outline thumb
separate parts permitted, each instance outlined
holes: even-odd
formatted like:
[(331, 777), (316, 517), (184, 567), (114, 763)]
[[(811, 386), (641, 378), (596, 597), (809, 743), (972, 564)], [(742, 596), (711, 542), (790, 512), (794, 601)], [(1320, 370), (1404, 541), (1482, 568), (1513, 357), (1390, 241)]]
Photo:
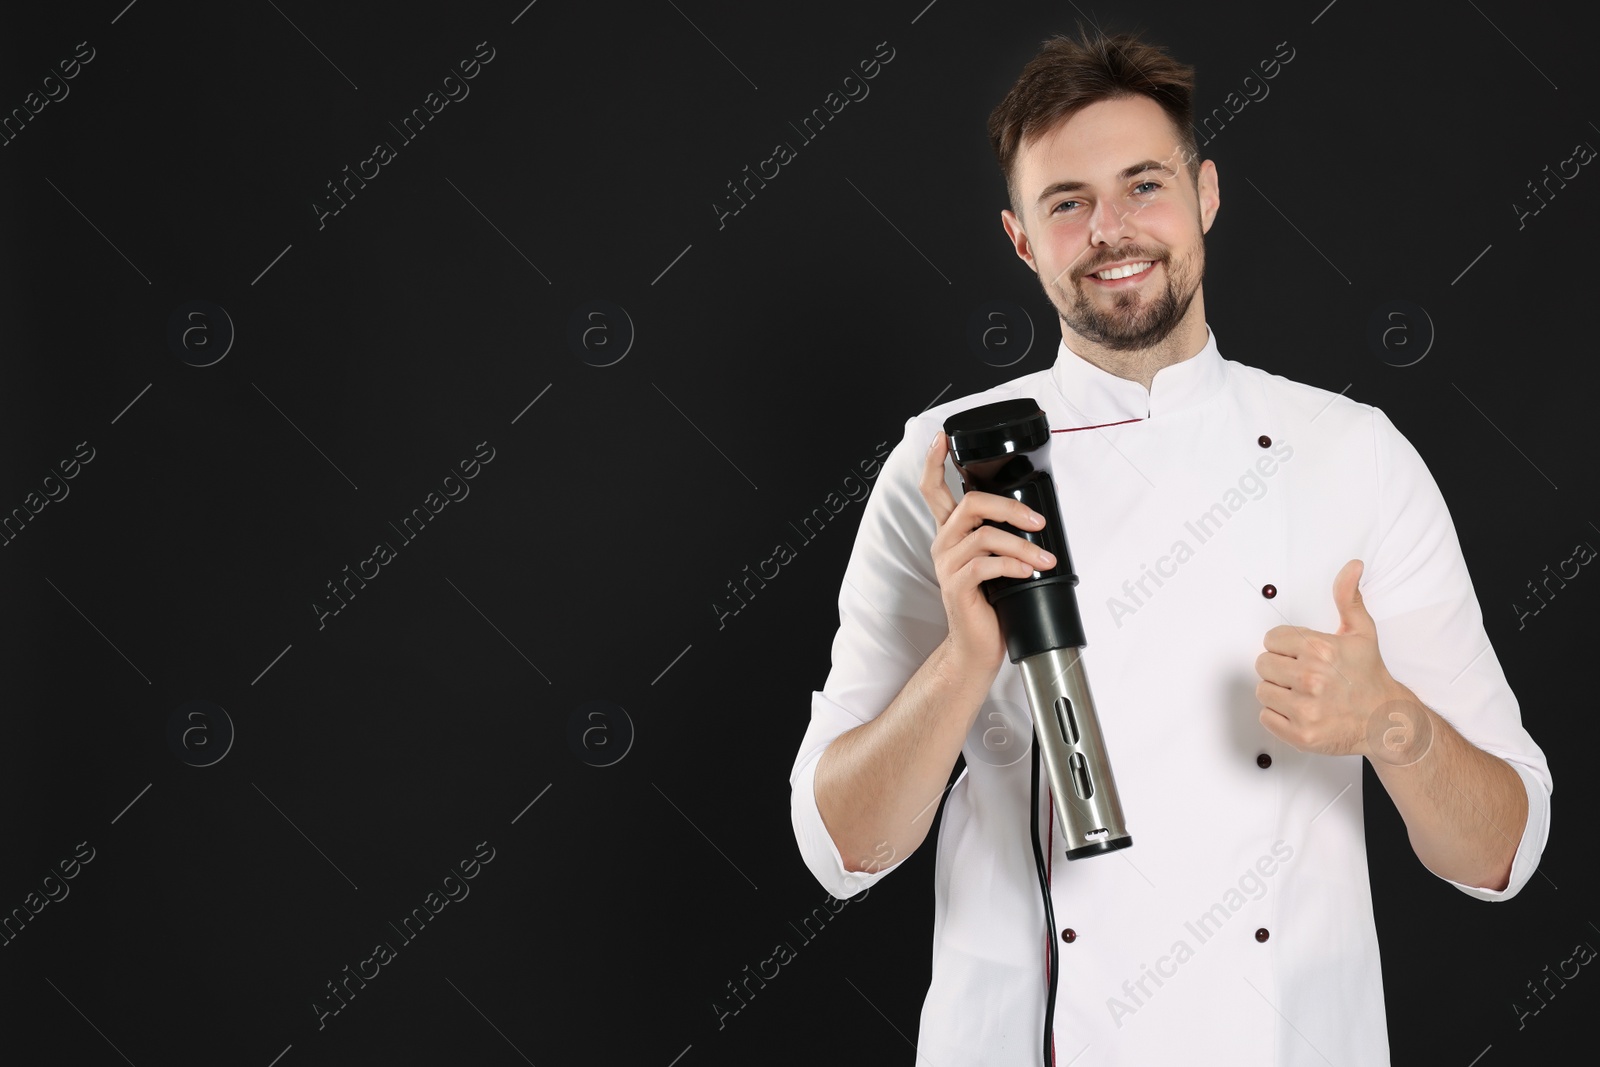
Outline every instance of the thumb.
[(1339, 624), (1338, 633), (1344, 634), (1353, 632), (1375, 634), (1375, 623), (1365, 607), (1359, 588), (1359, 580), (1364, 570), (1364, 563), (1360, 560), (1350, 560), (1339, 571), (1333, 583), (1333, 595), (1339, 614)]

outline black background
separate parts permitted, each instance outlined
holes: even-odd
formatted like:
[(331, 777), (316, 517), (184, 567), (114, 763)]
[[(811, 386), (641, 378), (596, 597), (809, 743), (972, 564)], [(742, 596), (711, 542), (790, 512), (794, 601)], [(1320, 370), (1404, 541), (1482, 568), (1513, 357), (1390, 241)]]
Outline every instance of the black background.
[[(1541, 872), (1509, 903), (1472, 901), (1421, 868), (1368, 769), (1369, 851), (1395, 1062), (1535, 1063), (1587, 1038), (1600, 987), (1587, 968), (1520, 1029), (1512, 1001), (1583, 941), (1600, 945), (1589, 776), (1597, 577), (1587, 568), (1518, 628), (1527, 583), (1599, 537), (1593, 436), (1596, 177), (1586, 167), (1535, 214), (1526, 184), (1599, 137), (1588, 39), (1574, 30), (1578, 4), (1139, 4), (1136, 17), (1067, 4), (837, 3), (759, 7), (730, 3), (207, 4), (115, 1), (11, 8), (0, 22), (0, 108), (8, 115), (86, 40), (95, 58), (1, 150), (0, 508), (9, 515), (85, 440), (95, 457), (0, 550), (0, 640), (7, 651), (0, 914), (17, 907), (84, 840), (96, 857), (0, 951), (5, 1063), (809, 1063), (847, 1055), (908, 1064), (929, 972), (931, 848), (840, 914), (740, 1012), (719, 1022), (712, 1002), (826, 898), (800, 861), (789, 824), (787, 775), (828, 662), (840, 579), (861, 508), (854, 503), (741, 611), (720, 621), (714, 602), (918, 410), (1049, 365), (1060, 333), (1050, 308), (998, 226), (1004, 193), (983, 122), (1042, 38), (1084, 23), (1146, 33), (1198, 68), (1197, 113), (1208, 114), (1285, 41), (1294, 59), (1201, 148), (1218, 165), (1223, 207), (1208, 240), (1207, 310), (1225, 356), (1381, 406), (1422, 452), (1450, 504), (1495, 648), (1558, 784)], [(313, 1005), (483, 840), (495, 851), (470, 888), (320, 1030)], [(720, 229), (714, 202), (883, 43), (894, 51), (869, 88)], [(1022, 360), (1000, 368), (966, 340), (972, 315), (994, 299), (1025, 307), (1038, 334)], [(412, 544), (389, 531), (485, 440), (495, 456)], [(482, 41), (494, 59), (408, 144), (391, 130)], [(399, 556), (320, 628), (314, 604), (383, 539)], [(320, 227), (314, 204), (383, 139), (397, 157)], [(221, 361), (193, 367), (224, 335), (215, 309), (183, 348), (167, 341), (174, 312), (196, 300), (224, 309), (237, 335)], [(211, 766), (227, 729), (216, 712), (186, 746), (169, 744), (168, 721), (193, 699), (221, 706), (237, 735)], [(1426, 310), (1404, 322), (1410, 349), (1373, 347), (1368, 326), (1396, 299)], [(574, 317), (598, 299), (613, 307), (587, 350), (568, 341)]]

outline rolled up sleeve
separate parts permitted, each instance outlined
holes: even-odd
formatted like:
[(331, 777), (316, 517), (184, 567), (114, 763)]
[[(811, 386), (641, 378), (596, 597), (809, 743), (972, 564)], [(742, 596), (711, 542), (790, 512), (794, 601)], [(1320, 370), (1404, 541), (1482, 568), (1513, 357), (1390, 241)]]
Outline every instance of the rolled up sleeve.
[(1526, 824), (1515, 855), (1507, 886), (1500, 891), (1464, 884), (1448, 879), (1443, 879), (1463, 892), (1478, 899), (1494, 902), (1510, 899), (1529, 881), (1537, 868), (1548, 836), (1550, 809), (1550, 790), (1543, 780), (1527, 765), (1507, 760), (1522, 781), (1528, 797), (1528, 812)]
[[(823, 752), (839, 735), (880, 715), (947, 634), (947, 624), (930, 552), (935, 525), (918, 488), (925, 451), (939, 427), (915, 417), (907, 421), (903, 438), (888, 454), (867, 501), (839, 594), (839, 627), (832, 645), (832, 666), (823, 688), (812, 693), (810, 721), (791, 771), (791, 818), (797, 844), (808, 868), (827, 891), (840, 898), (860, 893), (898, 867), (905, 857), (861, 858), (871, 871), (850, 872), (821, 817), (814, 793), (814, 771)], [(960, 492), (947, 467), (947, 483)]]
[(1487, 636), (1482, 615), (1448, 509), (1421, 456), (1381, 410), (1373, 409), (1375, 460), (1380, 491), (1379, 544), (1362, 581), (1363, 598), (1378, 627), (1380, 648), (1390, 673), (1478, 748), (1507, 762), (1517, 774), (1528, 795), (1528, 811), (1506, 888), (1497, 891), (1441, 879), (1479, 900), (1500, 901), (1516, 895), (1537, 869), (1548, 836), (1552, 782), (1546, 756), (1523, 726), (1519, 706)]

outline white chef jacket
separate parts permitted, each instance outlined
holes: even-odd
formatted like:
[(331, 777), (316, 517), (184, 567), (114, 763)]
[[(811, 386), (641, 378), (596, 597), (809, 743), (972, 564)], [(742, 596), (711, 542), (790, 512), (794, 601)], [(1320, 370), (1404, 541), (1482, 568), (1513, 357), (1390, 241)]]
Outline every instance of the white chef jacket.
[[(1528, 790), (1528, 817), (1504, 891), (1449, 884), (1484, 901), (1513, 897), (1535, 871), (1547, 837), (1551, 778), (1544, 755), (1521, 725), (1518, 706), (1490, 644), (1447, 508), (1421, 457), (1380, 409), (1221, 358), (1213, 332), (1198, 355), (1158, 371), (1150, 388), (1106, 373), (1061, 345), (1053, 367), (910, 417), (869, 498), (841, 589), (831, 668), (791, 772), (793, 828), (805, 863), (830, 894), (851, 897), (897, 869), (848, 873), (817, 809), (812, 783), (818, 757), (834, 737), (882, 712), (948, 631), (930, 551), (935, 526), (917, 487), (927, 446), (949, 413), (1018, 396), (1036, 399), (1053, 428), (1049, 448), (1088, 644), (1083, 655), (1133, 847), (1068, 863), (1059, 830), (1052, 834), (1050, 887), (1057, 926), (1074, 937), (1056, 940), (1060, 973), (1053, 1036), (1058, 1064), (1374, 1065), (1388, 1062), (1386, 1023), (1364, 842), (1361, 757), (1302, 754), (1260, 726), (1255, 665), (1268, 629), (1286, 623), (1330, 633), (1339, 626), (1331, 582), (1348, 559), (1365, 561), (1360, 587), (1388, 671), (1478, 747), (1509, 762)], [(938, 835), (932, 977), (921, 1017), (917, 1063), (943, 1067), (1039, 1064), (1045, 993), (1043, 910), (1029, 838), (1030, 719), (1019, 669), (1005, 662), (963, 747), (966, 768), (949, 793)], [(947, 462), (947, 482), (959, 500), (959, 478)], [(1041, 795), (1041, 834), (1053, 820)]]

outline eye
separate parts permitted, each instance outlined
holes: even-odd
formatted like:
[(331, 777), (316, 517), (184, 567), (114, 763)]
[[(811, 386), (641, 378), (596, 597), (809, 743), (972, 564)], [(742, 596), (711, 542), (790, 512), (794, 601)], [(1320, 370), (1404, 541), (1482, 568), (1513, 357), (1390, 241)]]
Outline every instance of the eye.
[(1052, 209), (1052, 214), (1060, 211), (1061, 208), (1080, 202), (1073, 200), (1066, 200), (1059, 203)]
[(1136, 192), (1141, 189), (1147, 186), (1151, 187), (1152, 192), (1153, 190), (1161, 188), (1160, 183), (1153, 181), (1144, 181), (1134, 187)]

